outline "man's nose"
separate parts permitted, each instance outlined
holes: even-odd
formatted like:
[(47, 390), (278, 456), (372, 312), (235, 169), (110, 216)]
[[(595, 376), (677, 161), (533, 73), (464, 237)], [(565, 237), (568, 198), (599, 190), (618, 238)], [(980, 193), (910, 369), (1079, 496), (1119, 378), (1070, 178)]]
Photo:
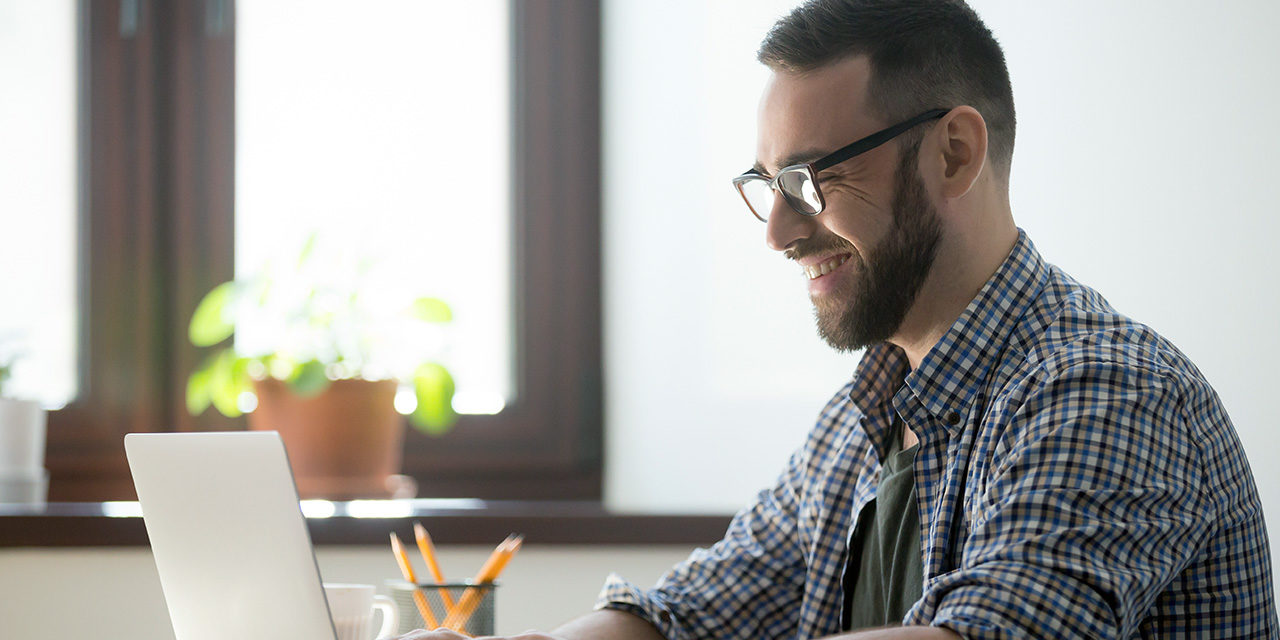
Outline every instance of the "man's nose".
[(785, 200), (781, 193), (775, 191), (775, 196), (772, 209), (769, 214), (766, 229), (767, 243), (773, 250), (782, 251), (788, 249), (797, 241), (809, 238), (812, 234), (815, 223), (816, 216), (803, 215), (795, 211)]

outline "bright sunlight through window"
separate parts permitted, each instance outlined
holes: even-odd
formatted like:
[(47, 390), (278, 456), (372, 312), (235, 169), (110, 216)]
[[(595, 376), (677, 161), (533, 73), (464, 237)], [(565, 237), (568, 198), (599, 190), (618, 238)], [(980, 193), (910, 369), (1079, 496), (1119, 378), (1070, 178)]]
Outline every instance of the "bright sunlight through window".
[[(381, 317), (424, 295), (446, 301), (454, 319), (432, 335), (398, 333), (393, 322), (366, 336), (364, 371), (391, 373), (420, 346), (438, 354), (456, 380), (455, 410), (465, 413), (497, 413), (514, 396), (510, 166), (510, 33), (507, 1), (487, 0), (452, 3), (401, 0), (358, 4), (328, 0), (248, 0), (237, 4), (236, 277), (268, 270), (304, 294), (336, 286), (354, 287), (360, 295), (331, 301), (336, 307), (359, 306), (343, 317)], [(237, 339), (244, 344), (275, 344), (292, 339), (266, 322), (240, 329)], [(304, 245), (315, 237), (310, 269), (300, 283), (292, 272)]]

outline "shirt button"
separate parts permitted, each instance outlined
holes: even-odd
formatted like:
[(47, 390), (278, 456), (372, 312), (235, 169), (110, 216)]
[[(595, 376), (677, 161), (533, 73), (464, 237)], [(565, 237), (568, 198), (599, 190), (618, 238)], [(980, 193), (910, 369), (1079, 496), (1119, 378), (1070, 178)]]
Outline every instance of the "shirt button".
[(944, 418), (947, 424), (953, 426), (959, 424), (961, 417), (959, 413), (955, 411), (949, 411), (945, 414)]

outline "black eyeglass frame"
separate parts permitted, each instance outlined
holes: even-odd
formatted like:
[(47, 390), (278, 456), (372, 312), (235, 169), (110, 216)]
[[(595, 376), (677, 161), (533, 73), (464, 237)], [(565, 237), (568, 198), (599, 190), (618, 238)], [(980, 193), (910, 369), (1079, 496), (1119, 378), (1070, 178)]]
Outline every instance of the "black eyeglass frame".
[[(951, 111), (950, 109), (932, 109), (903, 122), (891, 126), (853, 142), (813, 162), (791, 165), (780, 170), (771, 178), (752, 168), (731, 181), (754, 216), (763, 222), (767, 222), (768, 212), (763, 216), (755, 210), (743, 188), (744, 183), (757, 180), (766, 182), (772, 191), (780, 192), (791, 209), (797, 213), (807, 216), (815, 216), (825, 210), (825, 199), (821, 191), (817, 178), (817, 173), (878, 147), (922, 123), (941, 118)], [(789, 172), (805, 171), (818, 199), (819, 207), (813, 212), (803, 211), (794, 201), (796, 196), (778, 186), (780, 178)]]

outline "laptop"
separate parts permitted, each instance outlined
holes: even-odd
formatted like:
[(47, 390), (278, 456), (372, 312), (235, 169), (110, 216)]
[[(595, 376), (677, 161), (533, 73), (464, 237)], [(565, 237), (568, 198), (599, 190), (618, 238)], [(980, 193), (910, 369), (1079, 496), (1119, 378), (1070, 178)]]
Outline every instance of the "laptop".
[(277, 432), (126, 434), (125, 448), (176, 640), (337, 640), (283, 443)]

